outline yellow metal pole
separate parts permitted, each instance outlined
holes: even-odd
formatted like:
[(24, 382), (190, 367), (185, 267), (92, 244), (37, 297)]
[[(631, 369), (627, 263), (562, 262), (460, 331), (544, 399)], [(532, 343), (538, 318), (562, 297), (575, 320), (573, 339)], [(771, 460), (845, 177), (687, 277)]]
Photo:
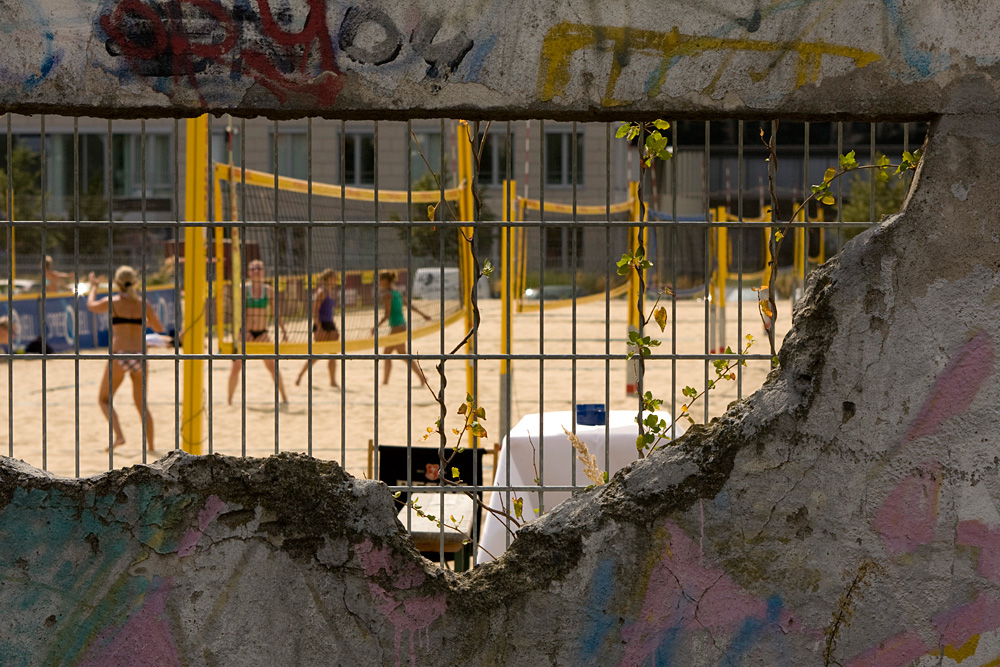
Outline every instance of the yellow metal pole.
[[(511, 290), (516, 286), (515, 276), (512, 272), (512, 254), (516, 257), (517, 249), (512, 244), (510, 219), (517, 214), (514, 210), (516, 187), (516, 181), (503, 181), (502, 194), (502, 218), (508, 224), (502, 227), (501, 248), (501, 355), (510, 354), (510, 342)], [(507, 400), (513, 367), (505, 357), (500, 364), (500, 413), (501, 437), (505, 437), (509, 432), (511, 425), (510, 407)]]
[[(462, 195), (459, 204), (459, 214), (462, 222), (472, 221), (474, 216), (472, 166), (472, 148), (470, 123), (461, 120), (457, 127), (458, 180), (460, 184), (464, 184)], [(467, 331), (473, 327), (474, 319), (472, 305), (472, 290), (476, 288), (475, 284), (477, 276), (473, 275), (474, 262), (471, 248), (465, 239), (473, 237), (474, 227), (462, 225), (459, 229), (459, 257), (462, 292), (467, 300), (465, 304), (465, 322)], [(475, 395), (472, 358), (466, 359), (466, 387), (468, 395)], [(471, 337), (466, 344), (466, 352), (471, 355), (475, 353), (475, 337)]]
[(726, 303), (725, 291), (728, 283), (728, 266), (729, 262), (728, 243), (728, 228), (719, 226), (717, 230), (718, 260), (718, 275), (717, 279), (719, 324), (719, 336), (716, 347), (719, 354), (724, 353), (726, 346), (726, 330), (727, 324), (725, 307)]
[[(206, 255), (206, 227), (185, 227), (184, 276), (184, 320), (183, 349), (186, 354), (199, 355), (204, 354), (205, 344), (206, 281), (205, 277)], [(185, 222), (207, 221), (208, 216), (208, 190), (209, 166), (207, 162), (208, 128), (208, 116), (187, 120), (185, 204)], [(192, 454), (202, 454), (203, 382), (204, 362), (200, 359), (187, 358), (183, 361), (184, 383), (182, 438), (184, 450)]]
[[(224, 318), (224, 267), (225, 263), (224, 256), (224, 229), (220, 227), (214, 227), (214, 248), (215, 252), (213, 292), (211, 296), (214, 300), (216, 316), (215, 323), (215, 331), (217, 339), (216, 349), (221, 352), (224, 340), (223, 322)], [(223, 209), (223, 201), (221, 187), (221, 179), (222, 173), (214, 169), (211, 171), (214, 193), (215, 221), (224, 220)], [(220, 165), (224, 171), (227, 165)], [(228, 166), (230, 173), (232, 166)]]

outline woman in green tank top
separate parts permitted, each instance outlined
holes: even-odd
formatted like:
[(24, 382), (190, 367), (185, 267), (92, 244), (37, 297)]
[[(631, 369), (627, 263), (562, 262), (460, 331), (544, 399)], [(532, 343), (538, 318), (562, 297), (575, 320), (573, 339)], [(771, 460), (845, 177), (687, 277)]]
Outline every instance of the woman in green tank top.
[[(404, 300), (400, 291), (395, 288), (396, 274), (392, 272), (383, 272), (379, 278), (379, 291), (381, 296), (384, 313), (373, 332), (387, 320), (390, 328), (390, 335), (406, 331), (406, 321), (404, 313)], [(406, 345), (403, 341), (397, 344), (386, 346), (383, 351), (384, 354), (397, 353), (406, 354)], [(426, 384), (426, 379), (415, 359), (411, 360), (409, 365), (422, 384)], [(388, 384), (391, 370), (391, 361), (386, 359), (384, 369), (383, 384)], [(430, 316), (420, 310), (411, 304), (412, 311), (419, 314), (426, 320), (430, 320)]]
[[(273, 319), (272, 310), (273, 292), (271, 286), (265, 282), (265, 269), (263, 261), (256, 259), (248, 263), (246, 268), (248, 280), (243, 293), (243, 298), (245, 309), (245, 320), (243, 324), (243, 331), (238, 332), (236, 342), (239, 348), (243, 348), (244, 334), (246, 342), (270, 342), (269, 326)], [(279, 390), (282, 406), (287, 406), (288, 401), (283, 382), (272, 359), (263, 359), (264, 364)], [(228, 385), (228, 404), (231, 405), (238, 383), (243, 361), (234, 358), (230, 373)], [(283, 342), (287, 340), (287, 332), (279, 313), (276, 323), (281, 332)]]

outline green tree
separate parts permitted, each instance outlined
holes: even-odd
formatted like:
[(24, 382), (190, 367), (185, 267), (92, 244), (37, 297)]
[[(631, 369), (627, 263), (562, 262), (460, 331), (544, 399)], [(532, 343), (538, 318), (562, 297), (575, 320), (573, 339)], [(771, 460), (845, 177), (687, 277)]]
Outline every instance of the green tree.
[[(874, 182), (875, 204), (875, 215), (872, 222), (879, 222), (884, 216), (897, 213), (901, 208), (909, 188), (910, 178), (890, 178), (885, 182), (870, 172), (851, 174), (847, 191), (844, 196), (844, 202), (841, 208), (843, 222), (868, 222), (871, 218), (870, 202), (872, 185)], [(848, 228), (844, 230), (846, 239), (851, 239), (866, 228), (860, 227)], [(831, 219), (836, 219), (835, 212)], [(877, 158), (882, 158), (880, 153)]]

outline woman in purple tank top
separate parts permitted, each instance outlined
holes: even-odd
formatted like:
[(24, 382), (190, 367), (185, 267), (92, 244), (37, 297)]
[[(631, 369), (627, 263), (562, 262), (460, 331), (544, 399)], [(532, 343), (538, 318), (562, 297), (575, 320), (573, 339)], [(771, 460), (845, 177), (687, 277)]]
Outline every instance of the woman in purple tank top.
[[(334, 298), (336, 282), (334, 270), (329, 268), (321, 272), (318, 278), (319, 285), (315, 291), (312, 304), (312, 314), (314, 341), (318, 342), (337, 341), (341, 338), (336, 325), (334, 313), (335, 302)], [(328, 363), (331, 387), (339, 388), (336, 376), (336, 357), (330, 356)], [(295, 383), (297, 387), (312, 364), (319, 360), (314, 358), (307, 361), (298, 375)]]

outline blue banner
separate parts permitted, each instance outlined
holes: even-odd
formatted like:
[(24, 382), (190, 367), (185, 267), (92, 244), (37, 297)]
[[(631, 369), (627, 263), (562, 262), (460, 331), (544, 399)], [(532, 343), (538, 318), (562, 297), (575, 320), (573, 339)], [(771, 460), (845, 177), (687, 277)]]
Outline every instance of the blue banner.
[[(79, 350), (106, 347), (108, 343), (108, 313), (96, 314), (87, 311), (87, 295), (46, 296), (44, 305), (46, 341), (51, 352), (66, 352), (76, 350), (76, 338), (79, 338)], [(8, 313), (8, 300), (0, 298), (0, 315), (8, 315), (13, 325), (14, 351), (22, 352), (35, 341), (37, 350), (41, 351), (38, 341), (41, 333), (42, 295), (19, 295), (12, 298), (12, 313)], [(147, 288), (146, 297), (167, 331), (176, 329), (174, 286)], [(107, 297), (106, 291), (101, 296)]]

